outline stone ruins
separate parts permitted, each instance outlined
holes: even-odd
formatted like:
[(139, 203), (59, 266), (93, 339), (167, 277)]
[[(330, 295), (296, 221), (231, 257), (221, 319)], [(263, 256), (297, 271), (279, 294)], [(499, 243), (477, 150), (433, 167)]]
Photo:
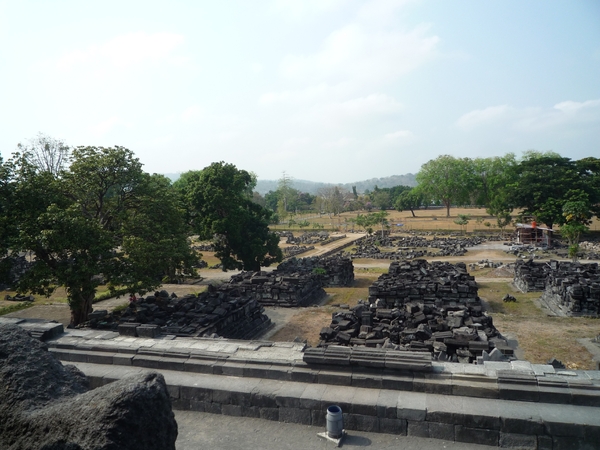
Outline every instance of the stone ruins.
[(516, 262), (515, 267), (514, 285), (523, 292), (538, 291), (543, 291), (542, 299), (551, 310), (560, 315), (583, 316), (591, 316), (598, 317), (600, 313), (600, 272), (597, 263), (561, 262), (553, 260), (546, 262), (536, 262), (530, 260)]
[(322, 329), (320, 346), (327, 346), (331, 344), (349, 346), (362, 346), (432, 353), (437, 360), (468, 363), (488, 360), (494, 350), (494, 358), (504, 355), (501, 359), (512, 356), (513, 350), (495, 328), (491, 318), (483, 310), (474, 276), (468, 275), (465, 264), (429, 263), (424, 260), (391, 262), (388, 273), (381, 276), (369, 289), (369, 301), (360, 303), (349, 311), (334, 313), (330, 326)]
[(463, 256), (467, 251), (467, 247), (471, 247), (483, 243), (486, 239), (479, 237), (442, 237), (434, 236), (432, 240), (419, 236), (410, 236), (406, 237), (396, 236), (384, 236), (383, 239), (379, 233), (376, 233), (371, 236), (367, 236), (356, 241), (356, 250), (352, 253), (351, 258), (393, 259), (391, 260), (410, 259), (435, 256)]
[(216, 336), (234, 339), (251, 339), (261, 334), (273, 324), (264, 312), (264, 306), (297, 307), (313, 304), (326, 296), (323, 287), (350, 286), (355, 278), (351, 259), (339, 256), (331, 257), (293, 258), (285, 261), (272, 272), (244, 272), (232, 276), (228, 282), (218, 286), (209, 286), (208, 290), (198, 295), (187, 295), (181, 298), (163, 291), (144, 297), (132, 303), (120, 314), (109, 314), (105, 311), (95, 311), (90, 316), (90, 326), (94, 328), (116, 330), (124, 336), (154, 337), (163, 334), (186, 337)]

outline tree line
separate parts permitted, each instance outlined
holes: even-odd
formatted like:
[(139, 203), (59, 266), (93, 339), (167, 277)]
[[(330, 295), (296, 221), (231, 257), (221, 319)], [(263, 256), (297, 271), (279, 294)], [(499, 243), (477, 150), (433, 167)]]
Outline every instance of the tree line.
[(576, 202), (585, 210), (583, 214), (589, 219), (600, 214), (600, 159), (591, 157), (575, 161), (553, 152), (527, 151), (519, 161), (512, 152), (502, 157), (478, 158), (457, 158), (447, 155), (443, 155), (424, 164), (417, 175), (418, 185), (415, 191), (425, 203), (438, 203), (444, 206), (449, 217), (451, 206), (466, 205), (485, 207), (490, 216), (505, 217), (518, 209), (520, 217), (545, 224), (549, 229), (556, 225), (565, 225), (568, 221), (565, 209), (566, 204)]
[(498, 218), (499, 224), (509, 223), (513, 213), (517, 209), (522, 220), (534, 220), (551, 228), (555, 225), (563, 226), (568, 222), (564, 204), (576, 202), (587, 219), (600, 214), (600, 159), (593, 157), (575, 160), (550, 152), (526, 151), (519, 160), (512, 152), (500, 157), (478, 158), (459, 158), (448, 155), (442, 155), (423, 164), (416, 176), (418, 187), (399, 186), (388, 188), (376, 188), (359, 194), (354, 186), (352, 193), (341, 186), (331, 186), (320, 190), (317, 195), (303, 193), (292, 187), (292, 179), (284, 173), (277, 190), (268, 192), (263, 198), (256, 192), (254, 200), (274, 212), (273, 218), (281, 220), (298, 213), (309, 212), (321, 214), (337, 215), (345, 211), (382, 210), (393, 209), (411, 211), (413, 217), (418, 209), (436, 205), (445, 207), (448, 218), (452, 207), (457, 206), (483, 207), (490, 215)]

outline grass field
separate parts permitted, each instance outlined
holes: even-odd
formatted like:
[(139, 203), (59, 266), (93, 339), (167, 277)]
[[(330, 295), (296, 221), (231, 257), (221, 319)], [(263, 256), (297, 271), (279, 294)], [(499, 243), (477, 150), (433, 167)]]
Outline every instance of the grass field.
[[(550, 358), (555, 357), (560, 360), (568, 367), (574, 369), (592, 369), (591, 354), (576, 340), (582, 338), (592, 338), (600, 333), (600, 319), (554, 317), (548, 315), (544, 309), (537, 304), (540, 294), (539, 292), (522, 293), (514, 290), (509, 283), (495, 282), (480, 282), (479, 287), (479, 294), (489, 305), (496, 328), (503, 334), (508, 334), (516, 337), (519, 343), (519, 347), (523, 350), (525, 359), (534, 363), (546, 363)], [(517, 302), (504, 303), (501, 298), (508, 292), (517, 298)]]
[[(412, 217), (411, 211), (404, 211), (388, 210), (388, 219), (394, 229), (432, 231), (452, 231), (461, 232), (461, 226), (454, 222), (460, 213), (472, 217), (465, 228), (465, 232), (500, 232), (496, 223), (496, 218), (487, 214), (484, 208), (450, 208), (451, 217), (446, 217), (446, 208), (434, 208), (415, 210), (416, 217)], [(331, 218), (326, 215), (319, 216), (312, 213), (293, 216), (296, 222), (307, 220), (311, 225), (301, 230), (297, 225), (290, 227), (294, 231), (315, 231), (311, 224), (316, 223), (324, 226), (324, 229), (342, 231), (349, 231), (354, 225), (348, 220), (356, 218), (358, 214), (367, 214), (367, 211), (347, 212)], [(600, 231), (600, 221), (594, 218), (589, 230)], [(286, 230), (290, 228), (287, 224), (270, 226), (272, 230)], [(512, 232), (512, 227), (506, 227), (506, 233)], [(394, 227), (398, 223), (402, 223), (403, 227)], [(487, 221), (490, 225), (489, 227), (484, 225)], [(358, 232), (360, 227), (354, 226)]]

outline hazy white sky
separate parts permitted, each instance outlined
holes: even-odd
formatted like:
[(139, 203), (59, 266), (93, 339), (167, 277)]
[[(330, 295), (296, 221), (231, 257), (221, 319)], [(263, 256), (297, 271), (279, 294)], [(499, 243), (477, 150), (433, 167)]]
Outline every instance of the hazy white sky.
[(444, 153), (462, 157), (493, 156), (530, 149), (551, 150), (575, 159), (600, 155), (600, 3), (596, 0), (472, 0), (378, 0), (168, 1), (0, 0), (0, 150), (5, 158), (21, 143), (41, 132), (75, 145), (124, 146), (135, 152), (149, 172), (170, 173), (202, 168), (214, 161), (225, 161), (256, 173), (260, 179), (278, 179), (284, 171), (293, 178), (333, 182), (347, 182), (418, 171), (423, 163)]

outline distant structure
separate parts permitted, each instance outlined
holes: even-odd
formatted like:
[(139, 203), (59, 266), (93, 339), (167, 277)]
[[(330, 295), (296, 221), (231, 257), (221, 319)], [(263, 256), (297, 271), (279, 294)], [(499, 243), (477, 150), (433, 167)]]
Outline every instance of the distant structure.
[(549, 228), (539, 227), (534, 221), (530, 224), (517, 223), (516, 225), (517, 241), (522, 244), (528, 245), (545, 246), (550, 246), (552, 243), (552, 236), (553, 230)]

